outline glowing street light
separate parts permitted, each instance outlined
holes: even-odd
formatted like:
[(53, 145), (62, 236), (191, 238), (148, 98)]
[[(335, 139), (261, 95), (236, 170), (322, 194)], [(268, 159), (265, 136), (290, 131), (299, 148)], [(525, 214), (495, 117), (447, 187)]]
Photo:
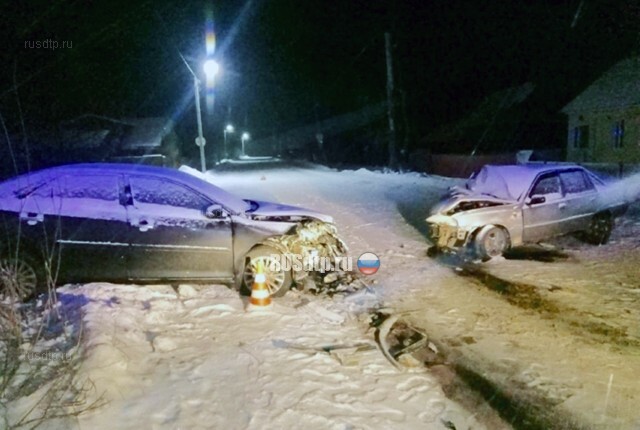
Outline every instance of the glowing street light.
[[(194, 85), (195, 105), (197, 117), (198, 136), (196, 137), (195, 142), (200, 149), (201, 169), (203, 173), (206, 172), (206, 163), (204, 149), (205, 144), (206, 146), (206, 141), (203, 135), (202, 116), (201, 112), (199, 87), (200, 85), (200, 81), (195, 73), (182, 54), (180, 52), (180, 55), (185, 65), (194, 78)], [(205, 61), (203, 68), (207, 79), (207, 83), (213, 83), (215, 76), (219, 71), (219, 65), (214, 60), (210, 59)]]
[(207, 59), (209, 60), (206, 60), (203, 66), (204, 73), (207, 78), (207, 80), (212, 79), (214, 79), (217, 74), (219, 73), (220, 69), (219, 65), (216, 61), (212, 59)]
[(232, 124), (227, 124), (224, 130), (224, 146), (223, 150), (224, 154), (223, 153), (224, 158), (228, 158), (227, 143), (227, 134), (236, 132)]
[(247, 132), (243, 132), (241, 136), (242, 150), (242, 155), (245, 156), (245, 142), (250, 139), (250, 134)]
[(203, 63), (203, 69), (206, 79), (206, 90), (205, 92), (206, 96), (207, 112), (212, 115), (214, 110), (215, 93), (215, 89), (217, 76), (220, 72), (221, 68), (219, 64), (214, 60), (210, 57)]

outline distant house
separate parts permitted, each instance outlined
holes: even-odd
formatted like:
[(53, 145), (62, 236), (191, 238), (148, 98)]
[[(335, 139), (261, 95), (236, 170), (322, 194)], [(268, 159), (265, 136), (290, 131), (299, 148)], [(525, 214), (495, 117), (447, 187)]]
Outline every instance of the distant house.
[(123, 121), (130, 125), (129, 131), (122, 137), (121, 148), (123, 152), (134, 154), (146, 154), (154, 152), (162, 152), (165, 139), (171, 136), (174, 126), (173, 121), (167, 119), (162, 117), (152, 117), (150, 118), (136, 118), (124, 119)]
[(174, 125), (172, 121), (162, 117), (116, 119), (97, 115), (87, 114), (65, 122), (61, 126), (61, 149), (75, 161), (107, 161), (142, 162), (156, 164), (175, 164), (179, 157), (179, 150), (178, 139), (174, 131)]
[(568, 117), (567, 160), (576, 162), (627, 163), (640, 163), (640, 57), (632, 57), (619, 62), (602, 75), (566, 106), (562, 110)]

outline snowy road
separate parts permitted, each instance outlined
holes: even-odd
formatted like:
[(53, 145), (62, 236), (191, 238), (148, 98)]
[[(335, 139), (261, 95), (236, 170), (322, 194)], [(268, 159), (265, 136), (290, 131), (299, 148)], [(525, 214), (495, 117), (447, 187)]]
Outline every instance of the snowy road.
[[(78, 421), (60, 423), (60, 429), (75, 423), (78, 428), (300, 428), (426, 428), (430, 429), (507, 428), (492, 412), (488, 402), (472, 402), (457, 393), (464, 406), (445, 397), (447, 374), (438, 366), (400, 371), (390, 365), (375, 347), (367, 313), (371, 307), (386, 306), (411, 323), (425, 330), (455, 368), (483, 378), (485, 395), (519, 428), (638, 428), (640, 415), (636, 411), (640, 388), (635, 382), (640, 366), (637, 347), (624, 346), (588, 335), (590, 325), (580, 326), (578, 319), (596, 306), (599, 296), (591, 296), (591, 308), (571, 311), (575, 318), (529, 306), (530, 295), (497, 293), (477, 276), (472, 276), (449, 261), (436, 261), (425, 255), (429, 245), (423, 235), (427, 212), (452, 181), (446, 178), (374, 173), (365, 170), (339, 172), (321, 167), (248, 165), (210, 173), (212, 182), (244, 197), (300, 205), (332, 215), (353, 256), (372, 251), (381, 258), (381, 270), (372, 277), (374, 294), (364, 291), (348, 298), (317, 297), (293, 291), (277, 301), (273, 310), (263, 315), (247, 314), (239, 294), (221, 286), (180, 286), (178, 294), (168, 286), (139, 287), (101, 284), (62, 288), (62, 301), (84, 300), (87, 355), (81, 374), (96, 383), (96, 395), (104, 392), (108, 405), (80, 417)], [(484, 266), (483, 271), (504, 278), (534, 283), (554, 272), (559, 288), (579, 294), (568, 267), (535, 261), (502, 259)], [(637, 310), (625, 299), (629, 313), (625, 323), (637, 322)], [(566, 292), (549, 287), (537, 295)], [(592, 256), (594, 274), (604, 267)], [(627, 282), (635, 289), (637, 278), (628, 277)]]
[[(640, 397), (640, 385), (633, 382), (640, 371), (638, 351), (638, 301), (640, 244), (637, 239), (640, 226), (639, 205), (634, 205), (615, 231), (610, 245), (595, 248), (570, 238), (563, 238), (552, 242), (568, 259), (545, 259), (556, 252), (527, 253), (507, 260), (501, 259), (482, 266), (480, 274), (471, 276), (454, 262), (432, 260), (426, 256), (425, 215), (452, 180), (408, 174), (382, 174), (365, 171), (340, 172), (318, 169), (299, 169), (295, 171), (266, 169), (246, 172), (240, 180), (234, 172), (216, 175), (214, 181), (244, 194), (273, 197), (286, 202), (304, 205), (333, 214), (355, 257), (366, 251), (377, 253), (383, 266), (376, 276), (377, 292), (382, 303), (427, 332), (447, 353), (452, 363), (486, 382), (485, 394), (518, 428), (532, 424), (539, 427), (640, 428), (640, 416), (635, 405)], [(638, 193), (638, 177), (626, 181), (623, 186)]]

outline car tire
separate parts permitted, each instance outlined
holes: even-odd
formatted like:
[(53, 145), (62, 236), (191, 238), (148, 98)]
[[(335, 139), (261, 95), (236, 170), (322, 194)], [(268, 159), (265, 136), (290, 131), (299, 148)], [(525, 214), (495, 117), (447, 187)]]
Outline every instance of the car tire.
[(251, 290), (258, 262), (262, 262), (266, 279), (267, 287), (272, 297), (282, 297), (291, 288), (292, 282), (292, 275), (290, 270), (285, 270), (281, 267), (279, 271), (271, 271), (272, 267), (271, 263), (276, 255), (278, 259), (278, 263), (282, 261), (280, 258), (283, 254), (270, 246), (261, 245), (252, 249), (246, 256), (242, 276), (242, 287), (245, 292), (250, 292)]
[(602, 213), (600, 214), (596, 214), (592, 219), (588, 230), (584, 234), (585, 241), (594, 245), (602, 245), (607, 243), (610, 237), (613, 227), (613, 220), (610, 214)]
[(474, 247), (475, 255), (483, 261), (487, 261), (495, 257), (503, 255), (510, 247), (510, 240), (508, 232), (503, 228), (493, 225), (489, 225), (480, 229), (480, 230), (476, 235), (474, 241)]
[(37, 270), (37, 266), (28, 258), (23, 256), (15, 257), (4, 255), (0, 257), (0, 299), (9, 298), (16, 301), (22, 301), (34, 295), (37, 291), (39, 286), (43, 284), (44, 280), (43, 274)]

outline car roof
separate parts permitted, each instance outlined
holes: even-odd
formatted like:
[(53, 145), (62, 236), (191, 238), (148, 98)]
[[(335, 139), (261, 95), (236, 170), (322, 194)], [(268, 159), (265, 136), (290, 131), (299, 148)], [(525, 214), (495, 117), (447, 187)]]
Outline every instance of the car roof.
[(187, 185), (197, 191), (211, 198), (236, 214), (243, 213), (250, 208), (249, 204), (240, 198), (198, 177), (175, 169), (147, 165), (114, 163), (85, 163), (57, 166), (22, 175), (14, 180), (9, 180), (1, 185), (5, 186), (15, 182), (16, 189), (61, 175), (73, 175), (89, 173), (94, 174), (106, 173), (117, 174), (140, 174), (173, 180)]
[(511, 165), (484, 165), (467, 183), (469, 189), (476, 192), (493, 195), (502, 199), (509, 200), (519, 200), (522, 196), (528, 190), (532, 183), (538, 175), (549, 172), (573, 170), (578, 169), (584, 170), (584, 168), (575, 164), (564, 164), (550, 163), (546, 164), (532, 163), (527, 164)]

